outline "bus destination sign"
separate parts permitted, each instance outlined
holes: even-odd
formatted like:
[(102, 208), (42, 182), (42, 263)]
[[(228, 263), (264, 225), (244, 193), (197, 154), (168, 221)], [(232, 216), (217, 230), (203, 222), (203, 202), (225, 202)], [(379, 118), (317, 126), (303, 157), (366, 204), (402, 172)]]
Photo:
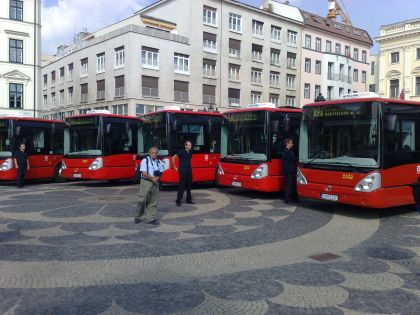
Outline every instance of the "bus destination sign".
[(353, 119), (366, 117), (370, 117), (371, 115), (370, 111), (371, 107), (366, 104), (357, 104), (354, 103), (350, 104), (344, 104), (329, 106), (320, 106), (308, 107), (306, 110), (306, 115), (312, 118), (323, 119), (327, 119), (331, 118), (336, 119)]
[(70, 125), (71, 126), (78, 126), (91, 125), (95, 125), (96, 123), (96, 117), (94, 116), (90, 116), (92, 117), (80, 117), (68, 119), (67, 121)]
[(259, 114), (258, 116), (257, 112), (245, 112), (241, 113), (229, 113), (225, 114), (225, 116), (228, 120), (228, 121), (232, 123), (241, 122), (246, 122), (257, 121), (259, 118)]

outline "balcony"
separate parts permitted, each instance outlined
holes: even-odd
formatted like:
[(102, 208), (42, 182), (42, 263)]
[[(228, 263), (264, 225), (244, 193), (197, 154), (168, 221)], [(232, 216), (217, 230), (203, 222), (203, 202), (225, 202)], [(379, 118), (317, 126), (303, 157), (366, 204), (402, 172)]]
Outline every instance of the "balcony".
[(159, 89), (155, 88), (146, 87), (142, 87), (142, 96), (145, 97), (149, 97), (158, 98), (159, 96)]
[(189, 94), (188, 92), (174, 91), (174, 101), (184, 102), (188, 102), (189, 98)]
[(115, 98), (120, 98), (124, 97), (124, 85), (123, 87), (119, 87), (115, 88)]
[(203, 103), (206, 104), (215, 104), (216, 102), (216, 97), (213, 95), (203, 95)]

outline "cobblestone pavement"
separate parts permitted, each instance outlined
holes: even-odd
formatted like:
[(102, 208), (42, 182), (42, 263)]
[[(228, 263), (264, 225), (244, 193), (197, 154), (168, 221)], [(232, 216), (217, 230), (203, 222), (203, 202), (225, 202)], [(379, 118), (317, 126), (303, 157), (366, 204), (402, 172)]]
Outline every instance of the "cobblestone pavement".
[(44, 183), (17, 190), (12, 185), (0, 184), (0, 314), (238, 314), (243, 315), (274, 314), (420, 314), (420, 216), (407, 207), (378, 211), (324, 203), (304, 202), (298, 206), (286, 206), (278, 195), (201, 187), (193, 191), (194, 205), (175, 206), (176, 191), (169, 189), (161, 191), (159, 209), (160, 225), (133, 224), (136, 205), (137, 185), (74, 182), (57, 184)]

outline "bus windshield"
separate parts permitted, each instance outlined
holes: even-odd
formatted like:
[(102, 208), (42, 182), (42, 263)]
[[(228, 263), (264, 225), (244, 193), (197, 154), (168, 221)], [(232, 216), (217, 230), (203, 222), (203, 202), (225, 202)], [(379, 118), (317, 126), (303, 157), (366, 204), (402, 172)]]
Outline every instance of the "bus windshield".
[(142, 124), (139, 131), (139, 154), (147, 154), (149, 149), (153, 146), (157, 147), (159, 151), (159, 155), (165, 156), (169, 154), (168, 144), (166, 132), (166, 121), (164, 113), (157, 113), (159, 114), (148, 115), (142, 116)]
[(371, 168), (378, 168), (380, 164), (379, 135), (378, 123), (379, 121), (379, 108), (378, 103), (360, 103), (339, 104), (322, 106), (308, 106), (303, 108), (303, 120), (301, 125), (300, 140), (300, 148), (299, 155), (300, 163), (308, 165), (326, 165), (350, 167)]
[(8, 130), (5, 128), (0, 128), (0, 158), (7, 158), (12, 156), (12, 150), (10, 140), (8, 134)]
[(266, 111), (250, 111), (248, 112), (242, 112), (226, 113), (225, 116), (228, 123), (223, 127), (222, 138), (222, 153), (225, 154), (223, 158), (225, 160), (238, 160), (261, 161), (267, 161), (267, 149), (266, 118)]

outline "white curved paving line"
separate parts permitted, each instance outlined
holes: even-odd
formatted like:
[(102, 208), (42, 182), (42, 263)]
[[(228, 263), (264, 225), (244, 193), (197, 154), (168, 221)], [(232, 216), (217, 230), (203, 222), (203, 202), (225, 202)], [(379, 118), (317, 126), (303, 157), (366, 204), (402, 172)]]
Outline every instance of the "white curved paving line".
[(298, 262), (311, 261), (307, 256), (327, 252), (331, 252), (339, 255), (344, 251), (362, 242), (372, 236), (378, 230), (379, 222), (378, 218), (369, 220), (334, 215), (331, 221), (317, 230), (295, 238), (267, 244), (242, 248), (170, 256), (86, 261), (52, 261), (30, 262), (0, 261), (0, 288), (42, 288), (95, 286), (119, 284), (158, 283), (184, 282), (200, 278), (251, 270), (280, 266)]

